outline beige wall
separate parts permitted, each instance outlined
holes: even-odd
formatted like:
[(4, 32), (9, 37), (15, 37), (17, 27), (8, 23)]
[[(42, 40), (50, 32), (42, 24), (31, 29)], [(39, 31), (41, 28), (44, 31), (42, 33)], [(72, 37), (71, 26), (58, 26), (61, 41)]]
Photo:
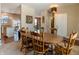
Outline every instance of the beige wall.
[[(67, 15), (67, 35), (68, 35), (73, 31), (75, 31), (79, 33), (79, 4), (71, 4), (65, 5), (67, 4), (64, 5), (63, 3), (60, 7), (60, 4), (57, 9), (57, 13), (59, 14), (66, 13)], [(50, 26), (51, 21), (50, 23), (50, 18), (46, 18), (48, 17), (47, 12), (47, 10), (43, 11), (42, 11), (41, 15), (44, 15), (45, 17), (45, 24), (41, 24), (46, 26), (43, 27), (46, 27), (47, 26), (46, 24), (47, 22), (48, 26), (47, 28), (45, 28), (47, 32), (50, 32), (50, 28), (51, 24)], [(48, 30), (48, 28), (49, 28), (49, 29)], [(79, 36), (79, 35), (78, 34), (78, 36)]]
[[(33, 28), (34, 24), (35, 11), (34, 9), (30, 7), (25, 4), (22, 4), (21, 7), (21, 27), (28, 27), (29, 30), (32, 31), (34, 30), (34, 26)], [(33, 23), (31, 24), (27, 24), (26, 21), (26, 16), (28, 15), (33, 16)]]
[(44, 27), (44, 32), (46, 32), (50, 33), (51, 31), (50, 30), (51, 26), (50, 22), (51, 24), (49, 16), (47, 12), (47, 10), (45, 10), (41, 12), (41, 16), (44, 16), (45, 18), (45, 20), (43, 24), (41, 19), (41, 26)]
[[(1, 3), (0, 5), (0, 21), (1, 19)], [(0, 24), (0, 40), (1, 38), (1, 22)]]
[(67, 31), (68, 36), (72, 31), (75, 31), (79, 33), (78, 26), (79, 28), (78, 24), (78, 20), (79, 16), (78, 18), (79, 14), (79, 5), (77, 4), (71, 4), (73, 5), (69, 5), (59, 6), (58, 8), (58, 12), (56, 13), (67, 13), (67, 29), (68, 33)]

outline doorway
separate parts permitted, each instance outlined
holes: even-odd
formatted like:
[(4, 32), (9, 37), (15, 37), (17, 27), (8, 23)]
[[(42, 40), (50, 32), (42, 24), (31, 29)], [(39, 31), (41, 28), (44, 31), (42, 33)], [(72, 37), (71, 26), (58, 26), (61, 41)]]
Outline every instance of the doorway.
[(35, 17), (34, 22), (34, 27), (35, 31), (38, 31), (39, 33), (41, 26), (41, 17)]
[[(21, 25), (21, 6), (18, 4), (16, 4), (12, 3), (14, 4), (4, 3), (2, 4), (1, 5), (1, 40), (3, 44), (9, 43), (14, 41), (16, 41), (20, 40), (18, 38), (18, 30), (20, 29)], [(17, 37), (17, 39), (15, 40), (15, 34)], [(14, 29), (18, 28), (17, 29), (17, 30)], [(6, 9), (6, 10), (5, 11), (5, 9)], [(17, 33), (17, 34), (16, 35), (16, 33)]]

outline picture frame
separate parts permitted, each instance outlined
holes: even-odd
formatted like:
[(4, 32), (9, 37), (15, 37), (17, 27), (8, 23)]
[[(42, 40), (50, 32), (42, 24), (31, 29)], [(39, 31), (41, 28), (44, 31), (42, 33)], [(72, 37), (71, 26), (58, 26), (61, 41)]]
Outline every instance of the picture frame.
[(29, 24), (33, 23), (33, 17), (29, 15), (27, 15), (26, 18), (26, 23)]

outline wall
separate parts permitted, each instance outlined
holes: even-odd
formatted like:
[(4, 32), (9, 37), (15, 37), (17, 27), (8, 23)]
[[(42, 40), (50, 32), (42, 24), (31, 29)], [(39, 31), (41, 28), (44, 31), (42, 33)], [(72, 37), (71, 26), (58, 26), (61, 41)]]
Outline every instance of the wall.
[[(34, 24), (35, 11), (34, 9), (30, 7), (25, 4), (22, 4), (21, 7), (21, 27), (28, 27), (29, 30), (32, 31), (34, 30), (34, 26), (33, 28)], [(34, 16), (33, 17), (33, 23), (31, 24), (27, 24), (26, 21), (26, 15)]]
[(74, 18), (75, 22), (74, 20), (75, 24), (75, 29), (78, 33), (78, 38), (79, 36), (79, 8), (79, 4), (75, 7), (78, 7), (78, 8), (76, 8), (75, 12), (76, 10), (76, 19), (77, 17), (76, 21)]
[[(77, 32), (79, 33), (79, 29), (78, 31), (79, 26), (77, 25), (79, 25), (77, 21), (78, 21), (79, 15), (79, 5), (77, 4), (71, 4), (73, 5), (69, 5), (59, 6), (58, 8), (58, 12), (56, 13), (67, 13), (67, 32), (68, 30), (67, 34), (69, 35), (72, 31)], [(79, 35), (78, 34), (78, 36), (79, 36)]]
[(44, 32), (46, 32), (50, 33), (51, 31), (50, 30), (51, 26), (50, 22), (51, 24), (49, 16), (47, 12), (47, 10), (45, 10), (41, 12), (41, 16), (42, 16), (46, 17), (43, 19), (45, 19), (43, 24), (41, 19), (41, 26), (44, 27)]
[[(68, 4), (68, 5), (67, 4), (64, 5), (64, 4), (60, 5), (57, 7), (57, 12), (58, 14), (66, 13), (67, 14), (67, 35), (69, 35), (72, 31), (77, 32), (79, 33), (79, 4)], [(50, 22), (50, 19), (49, 16), (46, 16), (47, 10), (43, 11), (42, 12), (41, 15), (44, 15), (45, 16), (45, 22), (48, 23), (49, 27), (45, 28), (47, 30), (47, 32), (49, 32), (50, 33), (50, 29), (48, 29), (48, 28), (50, 28), (50, 24), (51, 22)], [(48, 25), (45, 25), (45, 27)], [(43, 14), (44, 13), (44, 14)], [(48, 17), (48, 18), (47, 17)], [(43, 25), (43, 24), (42, 25)], [(48, 30), (47, 29), (48, 29)], [(79, 35), (78, 35), (79, 36)]]
[(1, 38), (1, 3), (0, 5), (0, 40)]

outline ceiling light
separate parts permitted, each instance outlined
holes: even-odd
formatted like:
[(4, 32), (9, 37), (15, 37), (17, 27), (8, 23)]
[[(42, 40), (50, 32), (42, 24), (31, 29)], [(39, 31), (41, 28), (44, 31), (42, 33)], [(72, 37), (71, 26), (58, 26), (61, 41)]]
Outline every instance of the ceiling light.
[(53, 4), (49, 6), (49, 8), (58, 7), (58, 5), (53, 5)]

